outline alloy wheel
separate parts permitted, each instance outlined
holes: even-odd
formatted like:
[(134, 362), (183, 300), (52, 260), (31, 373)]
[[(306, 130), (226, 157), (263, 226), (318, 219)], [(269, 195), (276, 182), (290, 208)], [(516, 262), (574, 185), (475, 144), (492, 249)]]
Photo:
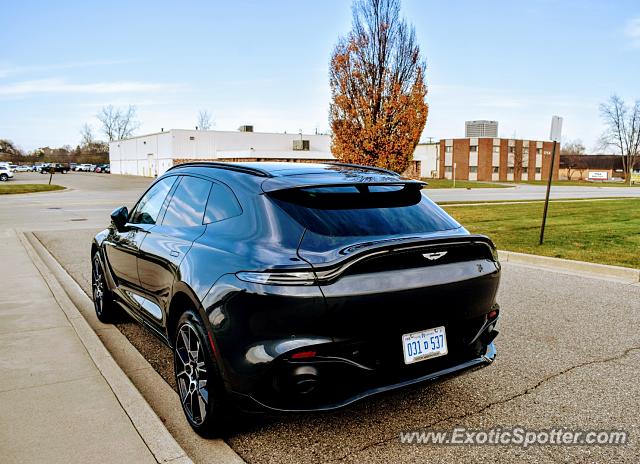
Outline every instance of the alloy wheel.
[(208, 376), (202, 344), (195, 329), (189, 323), (185, 323), (180, 328), (175, 344), (176, 376), (180, 397), (185, 410), (193, 422), (197, 425), (201, 425), (206, 418), (209, 401)]
[(97, 315), (101, 316), (103, 311), (104, 305), (104, 281), (103, 277), (100, 263), (97, 254), (94, 258), (93, 264), (92, 281), (93, 299)]

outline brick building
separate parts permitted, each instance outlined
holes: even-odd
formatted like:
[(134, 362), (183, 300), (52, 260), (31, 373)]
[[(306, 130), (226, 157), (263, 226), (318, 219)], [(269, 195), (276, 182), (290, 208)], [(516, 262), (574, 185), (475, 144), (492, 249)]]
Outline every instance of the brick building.
[[(542, 180), (548, 178), (551, 162), (553, 142), (481, 137), (473, 138), (445, 139), (440, 141), (440, 155), (439, 178), (453, 179), (455, 162), (455, 180), (501, 181)], [(558, 180), (560, 146), (558, 144), (553, 172), (553, 178)]]

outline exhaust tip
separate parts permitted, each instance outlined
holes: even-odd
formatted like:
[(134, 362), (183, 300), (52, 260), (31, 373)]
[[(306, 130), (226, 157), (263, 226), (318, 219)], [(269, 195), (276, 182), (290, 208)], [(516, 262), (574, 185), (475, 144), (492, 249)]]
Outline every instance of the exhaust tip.
[(316, 368), (311, 366), (301, 366), (294, 369), (291, 379), (291, 385), (294, 392), (301, 395), (306, 395), (312, 393), (317, 389), (319, 382), (318, 372)]

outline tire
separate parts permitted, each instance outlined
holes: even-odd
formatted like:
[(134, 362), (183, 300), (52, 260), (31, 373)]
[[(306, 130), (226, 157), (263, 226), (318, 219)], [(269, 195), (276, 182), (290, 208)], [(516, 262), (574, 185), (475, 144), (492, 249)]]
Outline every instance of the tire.
[(181, 315), (177, 325), (174, 340), (174, 372), (180, 400), (187, 420), (196, 433), (205, 438), (218, 437), (224, 430), (225, 424), (230, 425), (230, 419), (229, 408), (226, 399), (226, 394), (212, 348), (209, 342), (209, 338), (199, 316), (195, 311), (190, 309)]
[(106, 323), (112, 323), (117, 321), (120, 315), (119, 309), (113, 299), (113, 297), (107, 286), (106, 279), (104, 273), (104, 269), (97, 251), (93, 256), (92, 263), (92, 294), (96, 315), (101, 322)]
[(4, 182), (8, 181), (8, 175), (6, 174), (0, 174), (0, 181)]

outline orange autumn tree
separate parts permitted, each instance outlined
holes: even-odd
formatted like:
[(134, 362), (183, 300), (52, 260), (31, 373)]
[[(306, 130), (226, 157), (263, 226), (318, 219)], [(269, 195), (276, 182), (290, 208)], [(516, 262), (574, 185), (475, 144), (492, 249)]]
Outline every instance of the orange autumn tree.
[(409, 167), (413, 154), (426, 122), (428, 109), (425, 99), (427, 91), (424, 79), (426, 65), (420, 54), (414, 31), (400, 16), (400, 0), (355, 0), (353, 6), (353, 23), (351, 32), (340, 40), (334, 50), (330, 65), (330, 83), (332, 99), (330, 106), (330, 125), (333, 135), (331, 148), (335, 157), (343, 162), (383, 167), (401, 173)]

